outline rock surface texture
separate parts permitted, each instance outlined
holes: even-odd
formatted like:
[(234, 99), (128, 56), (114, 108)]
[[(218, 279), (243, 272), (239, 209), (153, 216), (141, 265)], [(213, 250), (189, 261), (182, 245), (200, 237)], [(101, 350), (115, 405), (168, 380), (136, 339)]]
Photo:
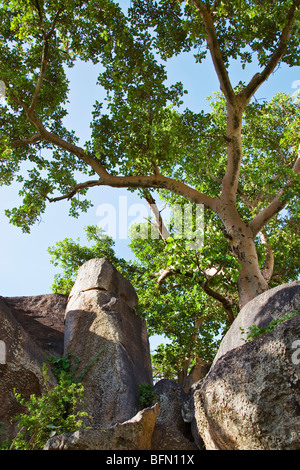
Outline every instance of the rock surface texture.
[[(300, 311), (300, 281), (295, 281), (290, 283), (279, 286), (269, 290), (261, 294), (251, 301), (246, 304), (241, 310), (223, 339), (217, 354), (214, 359), (213, 366), (221, 356), (233, 349), (244, 344), (249, 327), (255, 324), (259, 327), (266, 327), (272, 320), (276, 320), (294, 311)], [(242, 333), (241, 328), (245, 331)]]
[(134, 311), (138, 301), (134, 288), (106, 259), (94, 259), (86, 262), (79, 270), (76, 281), (70, 294), (66, 310), (65, 331), (65, 354), (71, 353), (75, 357), (80, 358), (78, 373), (83, 375), (82, 382), (85, 389), (86, 405), (85, 409), (93, 418), (90, 424), (94, 426), (106, 426), (125, 421), (132, 418), (138, 412), (139, 390), (140, 384), (152, 384), (152, 371), (148, 338), (145, 320)]
[(194, 394), (195, 417), (199, 434), (203, 440), (207, 450), (300, 450), (300, 319), (299, 315), (280, 324), (270, 333), (264, 335), (229, 352), (219, 359), (204, 379), (200, 381)]
[[(14, 437), (16, 430), (16, 424), (11, 421), (15, 416), (25, 411), (23, 407), (16, 401), (14, 390), (27, 400), (31, 394), (41, 395), (44, 390), (43, 365), (46, 361), (41, 351), (19, 322), (15, 318), (6, 303), (0, 299), (0, 339), (5, 345), (5, 356), (0, 363), (0, 422), (5, 425), (8, 436)], [(50, 384), (54, 385), (56, 381), (49, 371)], [(51, 371), (49, 365), (47, 370)]]
[(157, 404), (150, 408), (147, 408), (139, 412), (131, 419), (125, 422), (103, 428), (87, 429), (77, 431), (73, 433), (68, 433), (53, 437), (47, 441), (44, 450), (128, 450), (132, 451), (141, 450), (151, 450), (151, 441), (158, 411), (158, 406)]
[(153, 389), (159, 404), (159, 410), (156, 424), (154, 430), (152, 440), (152, 450), (197, 450), (197, 448), (193, 441), (190, 424), (183, 421), (181, 410), (187, 396), (179, 384), (172, 380), (162, 379), (156, 383)]
[(15, 318), (45, 354), (51, 356), (62, 356), (64, 343), (64, 319), (68, 296), (59, 294), (44, 294), (46, 295), (15, 297), (5, 297), (1, 299), (9, 306), (12, 313)]

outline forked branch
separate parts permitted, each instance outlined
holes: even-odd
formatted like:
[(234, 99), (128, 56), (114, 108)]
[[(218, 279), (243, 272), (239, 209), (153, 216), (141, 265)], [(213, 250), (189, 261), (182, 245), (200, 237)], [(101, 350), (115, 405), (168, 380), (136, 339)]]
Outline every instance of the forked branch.
[(300, 0), (294, 0), (294, 1), (287, 15), (286, 20), (287, 18), (286, 24), (281, 34), (277, 47), (262, 72), (254, 75), (248, 84), (240, 94), (244, 102), (245, 106), (251, 98), (262, 83), (265, 82), (274, 70), (282, 58), (286, 50), (291, 34), (295, 16), (295, 13), (300, 4)]
[(48, 195), (45, 195), (46, 199), (50, 202), (57, 202), (65, 199), (69, 200), (72, 198), (82, 189), (88, 188), (101, 185), (100, 180), (92, 180), (82, 183), (80, 183), (74, 186), (71, 191), (64, 195), (52, 198), (49, 198)]

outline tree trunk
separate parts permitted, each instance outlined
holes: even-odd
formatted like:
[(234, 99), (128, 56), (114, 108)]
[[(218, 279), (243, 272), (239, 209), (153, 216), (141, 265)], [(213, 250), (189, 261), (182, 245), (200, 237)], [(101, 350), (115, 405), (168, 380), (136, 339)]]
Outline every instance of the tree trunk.
[(259, 267), (256, 250), (255, 247), (254, 242), (249, 240), (246, 246), (246, 244), (240, 248), (242, 251), (238, 259), (241, 266), (240, 273), (238, 280), (238, 285), (239, 301), (240, 309), (248, 302), (263, 292), (269, 289), (268, 284), (261, 271)]
[(233, 252), (237, 259), (240, 265), (240, 269), (238, 281), (239, 307), (241, 308), (248, 302), (261, 293), (269, 289), (268, 284), (259, 267), (259, 263), (253, 233), (249, 226), (243, 222), (237, 211), (236, 207), (230, 204), (223, 204), (221, 215)]
[(179, 385), (183, 387), (183, 385), (188, 374), (188, 370), (191, 362), (191, 358), (185, 358), (186, 359), (180, 365), (180, 369), (178, 366), (177, 371), (177, 381)]
[(254, 241), (255, 234), (252, 230), (249, 225), (242, 220), (237, 210), (236, 201), (243, 151), (242, 140), (241, 136), (242, 130), (242, 119), (244, 106), (237, 98), (231, 103), (227, 102), (227, 139), (228, 161), (226, 171), (222, 183), (222, 192), (219, 201), (219, 205), (216, 211), (220, 217), (223, 223), (234, 254), (240, 265), (240, 269), (238, 283), (239, 305), (241, 309), (248, 302), (269, 288), (266, 280), (260, 270), (256, 248)]
[[(206, 363), (200, 359), (198, 355), (194, 353), (190, 353), (188, 358), (186, 358), (181, 365), (181, 369), (177, 368), (178, 383), (183, 389), (187, 394), (192, 384), (198, 381), (204, 377), (210, 368), (210, 364)], [(192, 351), (193, 347), (198, 340), (198, 331), (201, 325), (206, 319), (210, 314), (195, 319), (195, 324), (196, 332), (192, 335), (190, 345)], [(189, 372), (189, 368), (193, 358), (196, 362)]]

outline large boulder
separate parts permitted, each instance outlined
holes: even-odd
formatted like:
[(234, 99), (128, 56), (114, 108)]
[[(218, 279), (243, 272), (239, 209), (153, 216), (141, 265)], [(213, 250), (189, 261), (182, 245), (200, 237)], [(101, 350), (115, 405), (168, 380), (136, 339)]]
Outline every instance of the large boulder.
[(261, 328), (269, 325), (271, 321), (279, 319), (294, 311), (300, 311), (300, 281), (295, 281), (290, 283), (281, 285), (271, 289), (261, 294), (245, 305), (241, 310), (228, 331), (222, 340), (218, 351), (213, 362), (214, 366), (218, 359), (229, 351), (244, 344), (250, 327), (255, 324)]
[(290, 319), (280, 323), (273, 331), (230, 351), (220, 358), (204, 379), (200, 381), (194, 394), (195, 415), (198, 431), (205, 444), (206, 450), (300, 450), (300, 339), (300, 316), (298, 315)]
[[(20, 394), (27, 400), (32, 393), (39, 396), (45, 391), (45, 385), (43, 375), (43, 364), (47, 364), (45, 359), (41, 351), (32, 339), (14, 317), (8, 306), (0, 298), (0, 338), (2, 346), (2, 355), (0, 363), (0, 422), (5, 425), (8, 437), (14, 437), (17, 429), (16, 422), (12, 421), (17, 415), (24, 412), (25, 410), (16, 399), (15, 393)], [(48, 365), (49, 386), (55, 385), (56, 381), (52, 374)]]
[(151, 444), (152, 436), (156, 420), (158, 409), (158, 404), (138, 412), (134, 417), (127, 421), (110, 426), (100, 428), (84, 429), (71, 433), (64, 434), (50, 438), (44, 446), (44, 450), (116, 450), (123, 451), (151, 450)]
[(77, 373), (80, 377), (85, 389), (86, 405), (85, 409), (93, 418), (91, 422), (92, 426), (103, 426), (125, 421), (133, 417), (138, 412), (139, 392), (139, 384), (152, 384), (152, 371), (149, 344), (145, 320), (136, 313), (135, 309), (138, 300), (134, 288), (106, 259), (94, 259), (86, 262), (79, 270), (76, 281), (70, 294), (66, 310), (65, 331), (65, 354), (70, 354), (74, 357), (80, 359)]
[(110, 262), (103, 258), (96, 258), (88, 261), (83, 264), (78, 271), (75, 283), (69, 295), (69, 300), (80, 292), (84, 292), (90, 290), (97, 290), (109, 292), (113, 294), (131, 308), (135, 308), (138, 303), (138, 298), (134, 288), (128, 280), (124, 278)]
[(64, 343), (64, 319), (68, 296), (60, 294), (44, 294), (46, 295), (7, 297), (2, 297), (2, 299), (9, 307), (13, 315), (16, 319), (44, 353), (49, 356), (62, 356)]

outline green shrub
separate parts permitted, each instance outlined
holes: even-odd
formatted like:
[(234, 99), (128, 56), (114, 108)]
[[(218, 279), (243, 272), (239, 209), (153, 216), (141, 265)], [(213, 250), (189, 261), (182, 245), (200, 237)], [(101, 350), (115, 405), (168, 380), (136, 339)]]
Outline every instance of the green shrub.
[[(35, 450), (42, 449), (49, 438), (64, 433), (76, 431), (83, 426), (82, 418), (89, 416), (85, 411), (78, 411), (84, 407), (84, 388), (81, 382), (84, 376), (101, 356), (104, 350), (100, 350), (98, 354), (91, 360), (77, 378), (76, 375), (80, 360), (71, 354), (61, 357), (47, 357), (47, 360), (51, 367), (52, 372), (57, 379), (57, 385), (51, 388), (48, 376), (48, 369), (45, 363), (43, 366), (43, 376), (46, 392), (40, 397), (32, 394), (27, 402), (20, 394), (15, 393), (15, 397), (20, 404), (26, 408), (26, 412), (19, 415), (13, 419), (17, 422), (18, 432), (15, 438), (11, 441), (4, 439), (0, 443), (0, 450)], [(2, 427), (0, 422), (0, 440), (3, 433)]]
[(7, 429), (4, 423), (0, 422), (0, 450), (7, 450), (10, 448), (11, 442), (8, 437)]
[(153, 406), (157, 398), (153, 390), (153, 386), (150, 384), (141, 384), (139, 387), (140, 394), (139, 403), (139, 409), (141, 410), (145, 408)]
[(87, 413), (78, 410), (79, 406), (83, 404), (83, 397), (84, 387), (78, 382), (74, 382), (71, 376), (68, 372), (61, 370), (57, 384), (54, 388), (49, 387), (48, 370), (45, 364), (43, 367), (43, 374), (46, 391), (40, 398), (32, 394), (27, 402), (20, 394), (15, 394), (16, 398), (20, 404), (26, 408), (27, 412), (19, 415), (15, 418), (18, 424), (19, 430), (9, 449), (20, 450), (33, 450), (42, 449), (49, 438), (55, 435), (70, 432), (74, 432), (82, 426), (82, 417), (87, 416)]

